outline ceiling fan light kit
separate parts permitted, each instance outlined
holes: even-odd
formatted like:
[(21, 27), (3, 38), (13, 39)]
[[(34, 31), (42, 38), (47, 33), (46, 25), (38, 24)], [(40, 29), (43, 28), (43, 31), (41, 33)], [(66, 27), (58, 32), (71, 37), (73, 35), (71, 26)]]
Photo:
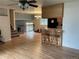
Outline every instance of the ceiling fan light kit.
[(39, 7), (33, 3), (37, 3), (36, 2), (35, 0), (27, 1), (29, 0), (19, 0), (18, 6), (21, 8), (23, 9), (21, 10), (24, 10), (30, 6), (33, 7), (37, 7), (35, 8)]
[(27, 4), (23, 5), (20, 3), (17, 5), (24, 10), (30, 6)]

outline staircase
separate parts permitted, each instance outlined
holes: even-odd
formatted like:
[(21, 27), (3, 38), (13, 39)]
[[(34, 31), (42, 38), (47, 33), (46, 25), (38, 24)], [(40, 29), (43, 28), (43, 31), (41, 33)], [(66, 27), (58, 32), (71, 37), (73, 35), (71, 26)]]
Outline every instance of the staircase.
[(1, 44), (5, 43), (2, 41), (3, 37), (1, 35), (1, 29), (0, 31), (0, 44)]
[(12, 38), (15, 37), (19, 37), (19, 33), (15, 30), (12, 30), (11, 32), (11, 36)]

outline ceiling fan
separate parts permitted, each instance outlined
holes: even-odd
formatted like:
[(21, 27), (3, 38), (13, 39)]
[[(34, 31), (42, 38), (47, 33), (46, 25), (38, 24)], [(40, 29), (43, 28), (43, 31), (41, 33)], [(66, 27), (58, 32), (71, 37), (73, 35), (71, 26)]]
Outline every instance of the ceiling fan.
[(39, 6), (34, 4), (38, 2), (34, 0), (20, 0), (18, 1), (18, 5), (21, 9), (26, 10), (24, 9), (29, 7), (29, 6), (37, 8)]

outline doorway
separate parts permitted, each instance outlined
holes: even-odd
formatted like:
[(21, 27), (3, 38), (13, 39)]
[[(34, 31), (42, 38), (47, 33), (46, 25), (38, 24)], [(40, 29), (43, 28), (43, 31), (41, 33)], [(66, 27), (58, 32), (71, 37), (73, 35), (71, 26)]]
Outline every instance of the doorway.
[(26, 25), (26, 32), (32, 32), (33, 30), (33, 23), (31, 22), (27, 22)]

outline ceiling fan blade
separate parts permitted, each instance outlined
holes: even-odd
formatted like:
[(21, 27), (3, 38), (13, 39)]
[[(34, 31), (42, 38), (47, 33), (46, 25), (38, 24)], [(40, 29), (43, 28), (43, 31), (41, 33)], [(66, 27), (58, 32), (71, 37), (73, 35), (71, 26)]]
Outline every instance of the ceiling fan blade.
[(34, 0), (32, 1), (28, 1), (28, 3), (34, 3), (38, 2)]
[(37, 9), (38, 5), (30, 4), (29, 4), (29, 6), (36, 7)]

